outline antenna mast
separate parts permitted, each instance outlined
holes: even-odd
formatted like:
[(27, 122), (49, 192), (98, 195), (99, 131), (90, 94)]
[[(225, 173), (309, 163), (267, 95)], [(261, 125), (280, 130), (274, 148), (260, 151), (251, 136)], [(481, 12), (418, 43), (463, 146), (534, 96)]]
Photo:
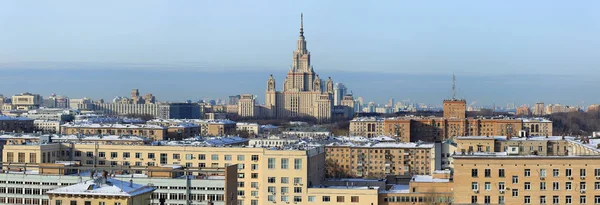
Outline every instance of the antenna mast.
[(455, 86), (456, 82), (456, 79), (454, 74), (453, 75), (452, 93), (452, 99), (455, 100), (456, 98), (456, 84)]

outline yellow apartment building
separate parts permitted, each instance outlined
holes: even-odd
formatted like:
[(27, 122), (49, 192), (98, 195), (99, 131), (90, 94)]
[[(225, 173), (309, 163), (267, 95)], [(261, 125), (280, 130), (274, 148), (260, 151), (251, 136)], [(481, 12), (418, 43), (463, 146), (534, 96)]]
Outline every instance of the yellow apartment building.
[(75, 124), (69, 123), (61, 126), (61, 134), (70, 134), (75, 135), (79, 134), (84, 135), (129, 135), (147, 137), (156, 140), (165, 140), (167, 136), (167, 128), (162, 126), (154, 125), (145, 125), (123, 124)]

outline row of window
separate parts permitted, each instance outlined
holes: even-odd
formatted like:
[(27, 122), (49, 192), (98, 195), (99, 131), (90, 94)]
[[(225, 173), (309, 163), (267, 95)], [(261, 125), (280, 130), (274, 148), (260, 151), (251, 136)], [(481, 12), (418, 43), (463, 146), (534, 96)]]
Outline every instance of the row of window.
[[(289, 159), (287, 158), (281, 158), (280, 161), (280, 168), (283, 169), (289, 169)], [(302, 168), (302, 159), (300, 158), (295, 158), (294, 161), (294, 169), (297, 170), (301, 170)], [(268, 169), (275, 169), (276, 165), (276, 159), (274, 158), (268, 158)]]
[[(546, 169), (543, 168), (535, 171), (539, 172), (538, 173), (539, 177), (546, 177), (547, 173)], [(492, 177), (492, 173), (491, 169), (484, 169), (484, 177)], [(560, 177), (560, 169), (552, 169), (552, 173), (553, 177)], [(572, 170), (571, 168), (567, 168), (564, 172), (565, 176), (570, 177), (572, 177)], [(585, 177), (587, 174), (587, 170), (585, 169), (580, 169), (579, 174), (580, 177)], [(498, 169), (498, 177), (505, 177), (505, 170), (503, 169)], [(526, 177), (530, 177), (531, 175), (531, 169), (524, 169), (524, 176)], [(477, 169), (472, 169), (472, 177), (478, 177), (478, 174), (479, 170)], [(596, 177), (600, 177), (600, 169), (596, 168), (595, 170), (594, 168), (594, 176)], [(515, 177), (517, 176), (513, 176), (513, 178)]]
[[(540, 196), (539, 199), (539, 203), (532, 202), (532, 197), (530, 196), (524, 196), (523, 201), (524, 204), (547, 204), (549, 199), (549, 197), (545, 196)], [(561, 202), (561, 200), (560, 196), (552, 196), (552, 204), (572, 204), (573, 202), (573, 197), (571, 196), (565, 196), (563, 202)], [(583, 195), (582, 195), (580, 196), (579, 197), (579, 204), (586, 204), (587, 202), (587, 196)], [(489, 196), (484, 196), (483, 198), (483, 202), (484, 204), (488, 204), (492, 203), (491, 201), (491, 197)], [(471, 196), (471, 203), (475, 204), (479, 202), (479, 197), (477, 196)], [(504, 204), (504, 196), (498, 196), (498, 204)], [(594, 196), (594, 204), (600, 204), (600, 196)]]
[[(77, 201), (73, 200), (64, 200), (66, 201), (60, 200), (53, 200), (55, 205), (110, 205), (106, 202), (95, 202), (94, 204), (90, 201), (85, 201), (81, 203)], [(119, 202), (112, 202), (111, 204), (116, 205), (120, 205), (123, 203)]]
[[(585, 182), (579, 182), (579, 190), (584, 192), (587, 188), (587, 183)], [(560, 182), (552, 182), (552, 190), (560, 190)], [(565, 182), (565, 190), (573, 190), (573, 182)], [(532, 186), (531, 182), (524, 182), (524, 190), (532, 190)], [(484, 182), (484, 190), (489, 191), (491, 190), (491, 182)], [(498, 182), (498, 190), (503, 191), (505, 190), (505, 182)], [(472, 182), (472, 190), (475, 191), (479, 190), (479, 183), (477, 182)], [(540, 182), (539, 185), (539, 190), (547, 190), (546, 182)], [(594, 182), (594, 189), (596, 190), (600, 190), (600, 182)]]
[(49, 201), (48, 199), (28, 198), (22, 198), (4, 197), (0, 197), (0, 203), (5, 204), (19, 204), (36, 205), (40, 204), (40, 201), (42, 205), (49, 205)]

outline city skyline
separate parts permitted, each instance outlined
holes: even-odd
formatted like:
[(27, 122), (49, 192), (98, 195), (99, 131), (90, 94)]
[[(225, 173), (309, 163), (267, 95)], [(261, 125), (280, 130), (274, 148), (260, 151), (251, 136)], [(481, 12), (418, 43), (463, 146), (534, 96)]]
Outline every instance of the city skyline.
[[(539, 101), (575, 105), (597, 103), (585, 90), (600, 84), (592, 77), (598, 72), (597, 27), (592, 9), (596, 2), (590, 1), (577, 4), (546, 4), (524, 3), (521, 8), (495, 3), (467, 3), (431, 5), (416, 3), (395, 3), (403, 12), (392, 12), (393, 5), (375, 3), (351, 5), (343, 4), (347, 11), (329, 12), (324, 11), (341, 5), (333, 3), (304, 2), (300, 4), (262, 1), (251, 5), (232, 5), (225, 3), (205, 3), (173, 4), (149, 3), (140, 5), (135, 2), (119, 3), (119, 9), (110, 3), (99, 5), (68, 3), (30, 5), (25, 3), (5, 3), (0, 18), (16, 20), (0, 22), (9, 32), (0, 34), (0, 42), (7, 48), (0, 52), (0, 67), (6, 74), (2, 94), (9, 95), (28, 91), (45, 95), (56, 93), (72, 96), (109, 99), (123, 95), (118, 90), (137, 88), (154, 93), (162, 100), (175, 101), (196, 100), (202, 97), (214, 99), (236, 94), (251, 93), (262, 99), (264, 91), (263, 76), (271, 74), (278, 80), (289, 67), (289, 53), (294, 47), (290, 43), (297, 32), (297, 14), (303, 11), (311, 22), (306, 29), (312, 34), (308, 37), (315, 67), (324, 76), (331, 76), (344, 83), (355, 96), (363, 96), (366, 100), (384, 104), (389, 98), (406, 99), (435, 105), (442, 99), (450, 97), (451, 73), (458, 76), (458, 96), (481, 105), (514, 103), (519, 104), (532, 104)], [(11, 86), (10, 81), (24, 78), (32, 80), (26, 86)], [(129, 12), (128, 8), (139, 7), (146, 8), (148, 13)], [(30, 16), (20, 10), (40, 11)], [(194, 6), (209, 12), (192, 12)], [(538, 9), (535, 15), (528, 12), (532, 8)], [(555, 96), (557, 89), (566, 95)], [(111, 17), (105, 16), (106, 10), (111, 10)], [(563, 11), (573, 15), (565, 15), (553, 11)], [(141, 80), (132, 80), (129, 76), (136, 76)], [(147, 81), (148, 76), (160, 80)], [(222, 7), (232, 8), (224, 13)], [(261, 9), (265, 10), (260, 14), (253, 12)], [(44, 5), (53, 9), (41, 9)]]

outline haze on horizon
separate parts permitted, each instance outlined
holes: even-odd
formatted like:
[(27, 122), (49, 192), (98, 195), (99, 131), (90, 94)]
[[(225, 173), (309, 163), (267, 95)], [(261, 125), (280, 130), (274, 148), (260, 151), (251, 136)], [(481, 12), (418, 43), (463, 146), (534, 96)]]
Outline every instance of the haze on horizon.
[[(343, 83), (358, 96), (381, 103), (392, 97), (398, 100), (413, 99), (419, 102), (437, 103), (449, 95), (452, 72), (458, 76), (460, 93), (471, 101), (500, 104), (509, 102), (533, 104), (537, 101), (572, 104), (600, 102), (589, 90), (600, 85), (595, 76), (600, 76), (600, 2), (591, 0), (571, 2), (555, 1), (458, 1), (433, 3), (409, 1), (348, 2), (340, 1), (135, 1), (90, 2), (72, 1), (0, 2), (0, 69), (4, 70), (1, 93), (7, 95), (28, 91), (47, 95), (54, 92), (75, 97), (109, 98), (118, 95), (126, 95), (131, 88), (153, 93), (161, 100), (176, 100), (195, 99), (199, 96), (222, 98), (233, 94), (250, 93), (262, 96), (268, 72), (275, 74), (279, 89), (289, 67), (298, 32), (300, 12), (304, 13), (306, 38), (316, 72)], [(228, 77), (220, 72), (233, 70), (251, 77), (234, 76), (226, 81), (234, 85), (210, 86)], [(135, 77), (150, 76), (155, 78), (134, 80), (121, 76), (123, 70)], [(17, 79), (28, 84), (14, 87)], [(188, 73), (196, 74), (198, 78), (188, 77)], [(206, 91), (207, 85), (214, 90)], [(188, 82), (197, 79), (203, 82)]]

